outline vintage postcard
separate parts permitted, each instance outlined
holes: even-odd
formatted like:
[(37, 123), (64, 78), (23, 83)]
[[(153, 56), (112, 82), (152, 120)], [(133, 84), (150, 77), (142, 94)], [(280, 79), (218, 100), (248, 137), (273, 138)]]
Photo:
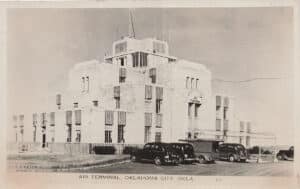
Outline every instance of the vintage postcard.
[(300, 134), (296, 124), (297, 73), (296, 69), (297, 11), (293, 2), (285, 4), (264, 4), (257, 6), (233, 6), (229, 4), (202, 6), (198, 4), (183, 4), (164, 1), (152, 5), (132, 2), (118, 4), (110, 2), (100, 2), (62, 6), (40, 6), (9, 6), (2, 11), (2, 38), (5, 43), (3, 52), (5, 64), (5, 148), (5, 178), (8, 188), (80, 188), (85, 185), (93, 187), (111, 187), (126, 184), (146, 187), (177, 186), (232, 188), (297, 188), (296, 136)]

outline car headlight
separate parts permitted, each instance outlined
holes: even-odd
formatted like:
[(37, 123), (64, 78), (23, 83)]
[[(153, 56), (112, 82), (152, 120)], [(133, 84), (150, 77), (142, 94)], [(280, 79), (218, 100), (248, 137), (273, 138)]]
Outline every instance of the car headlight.
[(163, 157), (166, 159), (169, 159), (169, 155), (167, 155)]
[(184, 154), (184, 157), (187, 158), (189, 156), (186, 154)]

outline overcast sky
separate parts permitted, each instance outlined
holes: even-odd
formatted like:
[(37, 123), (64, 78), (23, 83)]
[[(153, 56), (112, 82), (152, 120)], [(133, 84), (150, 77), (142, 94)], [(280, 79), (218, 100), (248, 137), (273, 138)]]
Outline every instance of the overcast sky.
[[(240, 81), (255, 78), (278, 78), (280, 79), (256, 80), (249, 82), (222, 82), (218, 80), (214, 80), (212, 85), (215, 92), (226, 93), (235, 97), (236, 113), (236, 119), (247, 119), (253, 122), (255, 131), (271, 131), (277, 134), (279, 144), (293, 144), (293, 119), (292, 110), (293, 98), (292, 94), (293, 50), (293, 13), (291, 8), (202, 8), (172, 9), (137, 9), (133, 10), (134, 27), (137, 38), (152, 37), (158, 37), (168, 41), (171, 55), (197, 62), (205, 65), (211, 70), (213, 78), (229, 81)], [(8, 11), (7, 21), (8, 69), (8, 83), (9, 113), (34, 109), (35, 102), (48, 94), (64, 88), (66, 84), (66, 74), (71, 67), (78, 62), (93, 59), (103, 60), (104, 54), (111, 52), (112, 42), (128, 34), (128, 9), (15, 9)]]

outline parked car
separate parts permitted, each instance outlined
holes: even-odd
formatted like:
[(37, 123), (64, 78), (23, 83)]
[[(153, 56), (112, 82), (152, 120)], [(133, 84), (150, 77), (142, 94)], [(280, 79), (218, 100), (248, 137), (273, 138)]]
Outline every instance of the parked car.
[(179, 163), (190, 163), (197, 162), (197, 161), (196, 157), (194, 153), (194, 149), (192, 145), (188, 143), (172, 143), (170, 144), (173, 149), (179, 156)]
[(294, 158), (294, 147), (292, 146), (287, 150), (280, 150), (277, 154), (276, 156), (278, 160), (293, 160)]
[(225, 160), (229, 160), (231, 162), (239, 161), (240, 162), (246, 162), (246, 161), (248, 158), (247, 150), (245, 148), (242, 144), (234, 143), (222, 143), (224, 144), (220, 144), (218, 148), (218, 153), (219, 159)]
[(170, 144), (166, 143), (158, 143), (152, 142), (154, 143), (148, 143), (144, 145), (143, 149), (135, 150), (137, 151), (132, 152), (131, 156), (131, 160), (134, 161), (149, 161), (153, 162), (157, 165), (168, 164), (172, 164), (177, 165), (179, 162), (179, 156), (172, 148)]
[(219, 143), (223, 141), (222, 140), (206, 139), (186, 139), (184, 140), (180, 140), (188, 143), (192, 145), (194, 150), (194, 153), (199, 163), (214, 163), (216, 158), (218, 157), (217, 150)]

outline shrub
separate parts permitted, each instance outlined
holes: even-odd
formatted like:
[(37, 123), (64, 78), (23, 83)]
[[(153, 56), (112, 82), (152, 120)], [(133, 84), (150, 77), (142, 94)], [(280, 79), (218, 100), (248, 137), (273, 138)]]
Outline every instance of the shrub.
[(96, 154), (114, 154), (116, 150), (114, 146), (95, 146), (93, 149), (93, 150), (95, 153)]
[(134, 146), (126, 146), (123, 150), (123, 154), (131, 154), (139, 149), (138, 147)]

